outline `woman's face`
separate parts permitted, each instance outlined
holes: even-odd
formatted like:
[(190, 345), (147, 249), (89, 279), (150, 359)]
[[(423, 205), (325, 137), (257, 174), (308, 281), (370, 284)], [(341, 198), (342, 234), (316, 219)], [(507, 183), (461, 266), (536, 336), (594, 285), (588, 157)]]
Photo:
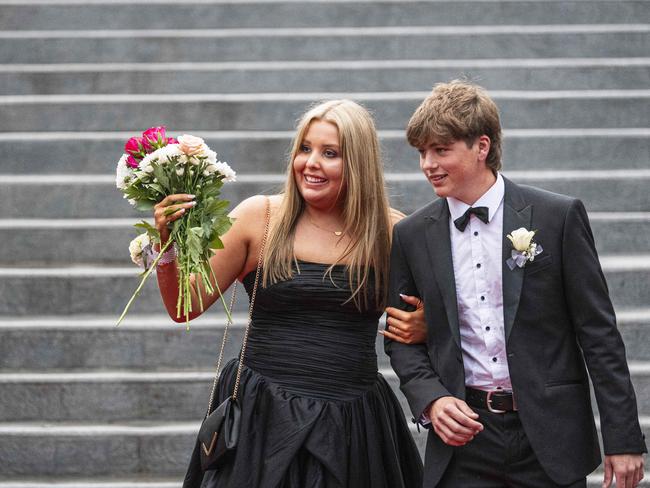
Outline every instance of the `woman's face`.
[(341, 153), (338, 128), (330, 122), (316, 120), (310, 123), (293, 162), (293, 171), (295, 180), (300, 193), (307, 204), (322, 210), (329, 210), (341, 203), (344, 192), (343, 181), (343, 167), (344, 163)]

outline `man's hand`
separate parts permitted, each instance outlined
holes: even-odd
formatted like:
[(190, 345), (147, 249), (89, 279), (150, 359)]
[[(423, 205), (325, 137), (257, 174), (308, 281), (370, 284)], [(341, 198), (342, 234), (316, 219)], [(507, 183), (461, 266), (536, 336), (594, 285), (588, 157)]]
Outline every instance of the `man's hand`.
[(610, 488), (615, 475), (616, 483), (615, 488), (636, 488), (644, 476), (644, 462), (642, 454), (621, 454), (619, 455), (613, 455), (605, 456), (604, 467), (604, 475), (603, 488)]
[(422, 301), (417, 297), (405, 295), (400, 295), (402, 300), (406, 303), (417, 308), (412, 312), (408, 312), (392, 307), (386, 308), (387, 317), (386, 321), (387, 325), (387, 330), (380, 330), (379, 333), (392, 340), (406, 344), (422, 344), (426, 342), (427, 338), (427, 332), (426, 323), (424, 317), (424, 307)]
[(465, 402), (457, 398), (449, 396), (445, 396), (438, 399), (432, 403), (429, 413), (429, 417), (436, 433), (445, 443), (451, 446), (461, 446), (466, 444), (472, 440), (474, 436), (483, 430), (483, 425), (476, 421), (479, 417)]

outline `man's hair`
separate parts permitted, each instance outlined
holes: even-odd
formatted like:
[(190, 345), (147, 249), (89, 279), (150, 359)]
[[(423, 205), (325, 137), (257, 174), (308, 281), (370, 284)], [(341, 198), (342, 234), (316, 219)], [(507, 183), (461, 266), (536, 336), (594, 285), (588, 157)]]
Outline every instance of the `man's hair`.
[(413, 147), (420, 148), (430, 144), (448, 144), (462, 139), (470, 148), (480, 136), (487, 135), (492, 143), (485, 164), (495, 173), (501, 169), (501, 144), (502, 136), (498, 110), (497, 106), (482, 87), (462, 80), (454, 80), (448, 83), (437, 83), (431, 93), (416, 110), (409, 121), (406, 131), (407, 140)]

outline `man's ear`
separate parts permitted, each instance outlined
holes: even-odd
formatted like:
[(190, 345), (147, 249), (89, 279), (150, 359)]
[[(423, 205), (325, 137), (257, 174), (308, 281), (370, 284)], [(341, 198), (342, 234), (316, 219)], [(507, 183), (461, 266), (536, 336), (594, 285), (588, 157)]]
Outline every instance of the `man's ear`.
[(479, 161), (484, 162), (486, 161), (491, 146), (491, 142), (490, 138), (486, 135), (482, 135), (477, 139), (478, 147), (478, 157)]

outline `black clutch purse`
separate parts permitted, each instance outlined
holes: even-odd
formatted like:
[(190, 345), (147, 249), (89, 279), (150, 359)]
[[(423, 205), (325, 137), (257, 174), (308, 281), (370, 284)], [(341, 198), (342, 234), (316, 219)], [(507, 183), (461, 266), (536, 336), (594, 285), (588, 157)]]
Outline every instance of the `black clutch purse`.
[[(215, 394), (220, 375), (221, 366), (229, 327), (232, 323), (230, 312), (225, 328), (219, 356), (217, 361), (215, 378), (213, 384), (206, 416), (199, 430), (197, 441), (197, 447), (199, 451), (201, 471), (215, 470), (227, 463), (234, 453), (240, 437), (241, 407), (238, 397), (241, 375), (253, 310), (262, 264), (264, 250), (268, 235), (270, 216), (270, 204), (267, 198), (265, 232), (261, 243), (254, 283), (250, 301), (247, 327), (244, 334), (239, 360), (236, 378), (232, 394), (213, 410), (212, 407)], [(233, 310), (236, 294), (236, 288), (237, 282), (235, 281), (229, 309)], [(196, 448), (191, 463), (190, 472), (196, 464)], [(194, 473), (188, 472), (188, 476), (193, 479)], [(185, 487), (188, 481), (186, 476), (186, 482)]]
[(200, 454), (201, 467), (203, 471), (212, 470), (217, 469), (227, 462), (233, 453), (237, 445), (240, 431), (241, 413), (241, 408), (237, 399), (232, 397), (228, 397), (204, 420), (199, 431), (198, 438), (201, 447)]

